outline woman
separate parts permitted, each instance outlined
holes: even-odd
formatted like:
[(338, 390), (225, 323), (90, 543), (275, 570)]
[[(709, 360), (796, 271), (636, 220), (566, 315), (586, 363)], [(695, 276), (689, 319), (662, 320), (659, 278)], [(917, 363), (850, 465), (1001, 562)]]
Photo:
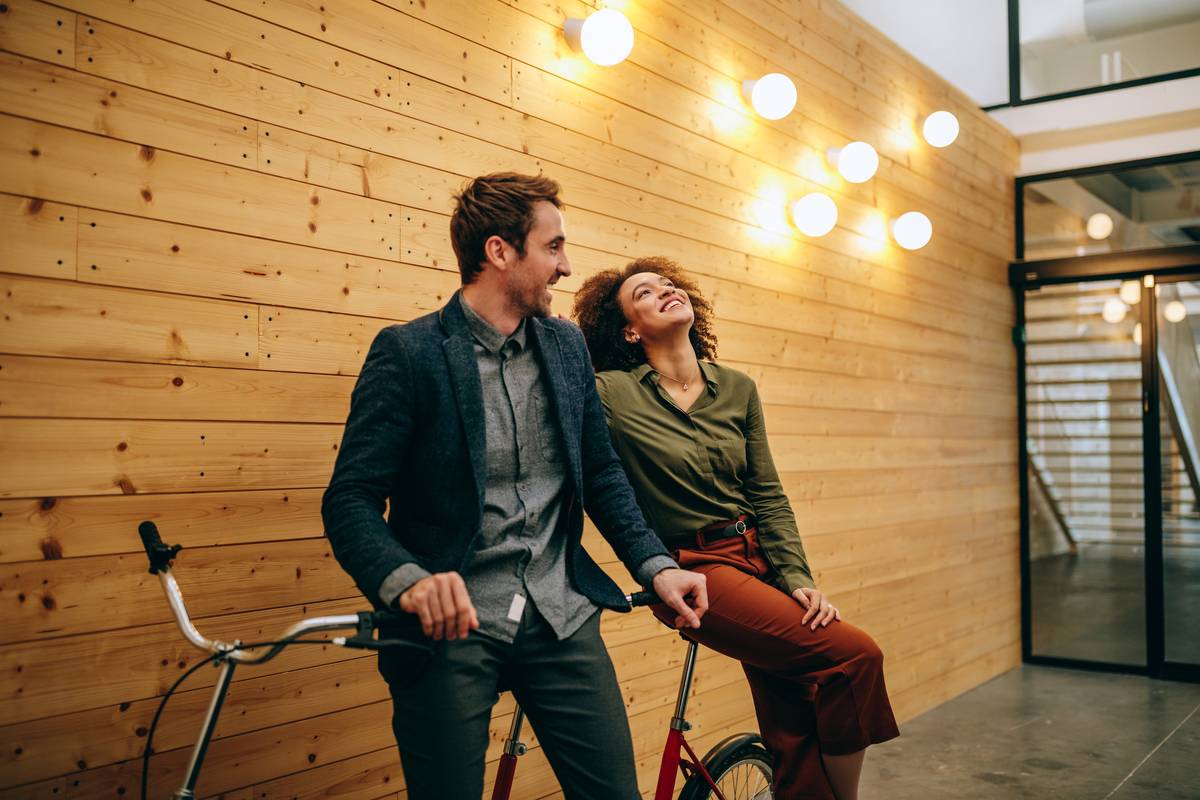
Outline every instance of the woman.
[[(866, 633), (840, 620), (840, 613), (814, 584), (793, 516), (770, 455), (756, 385), (747, 375), (712, 361), (716, 354), (711, 307), (676, 263), (659, 256), (632, 261), (623, 271), (607, 270), (588, 279), (576, 295), (574, 312), (588, 344), (613, 441), (648, 519), (682, 567), (706, 574), (710, 607), (700, 628), (687, 636), (740, 661), (749, 680), (761, 733), (775, 756), (775, 797), (856, 800), (865, 747), (899, 735), (883, 681), (881, 651)], [(675, 613), (655, 605), (655, 616), (670, 626)]]

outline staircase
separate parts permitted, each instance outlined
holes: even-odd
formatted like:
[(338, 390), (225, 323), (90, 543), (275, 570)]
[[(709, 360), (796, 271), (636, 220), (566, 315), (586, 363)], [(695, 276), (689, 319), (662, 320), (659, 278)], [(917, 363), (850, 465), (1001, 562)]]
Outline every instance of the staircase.
[[(1027, 445), (1030, 458), (1034, 557), (1075, 550), (1078, 544), (1099, 543), (1140, 545), (1144, 543), (1141, 348), (1135, 338), (1136, 306), (1120, 321), (1112, 324), (1101, 317), (1105, 301), (1118, 296), (1120, 281), (1047, 287), (1026, 294)], [(1195, 442), (1185, 431), (1196, 431), (1200, 414), (1190, 410), (1193, 402), (1200, 404), (1200, 366), (1189, 326), (1167, 325), (1179, 329), (1163, 333), (1159, 354), (1165, 386), (1161, 387), (1163, 533), (1165, 546), (1200, 547), (1200, 510), (1197, 506)], [(1164, 345), (1177, 345), (1169, 348), (1170, 364), (1164, 364)], [(1179, 335), (1185, 335), (1191, 346), (1183, 347)]]

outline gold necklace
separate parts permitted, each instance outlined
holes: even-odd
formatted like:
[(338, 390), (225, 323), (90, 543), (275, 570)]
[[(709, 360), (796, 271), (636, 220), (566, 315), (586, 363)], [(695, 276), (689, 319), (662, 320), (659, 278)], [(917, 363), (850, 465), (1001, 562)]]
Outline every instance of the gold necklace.
[[(684, 392), (688, 391), (691, 379), (687, 382), (681, 380), (656, 369), (656, 370), (660, 376), (668, 379), (681, 385)], [(698, 372), (700, 371), (698, 364)]]

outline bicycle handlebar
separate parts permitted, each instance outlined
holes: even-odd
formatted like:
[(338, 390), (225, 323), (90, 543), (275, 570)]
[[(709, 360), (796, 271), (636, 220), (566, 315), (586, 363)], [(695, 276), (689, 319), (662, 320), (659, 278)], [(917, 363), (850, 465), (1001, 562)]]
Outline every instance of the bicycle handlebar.
[(658, 596), (653, 591), (639, 591), (625, 597), (631, 607), (641, 607), (658, 604), (662, 602)]
[(241, 642), (226, 643), (205, 638), (195, 627), (189, 616), (177, 583), (171, 572), (171, 563), (183, 546), (164, 544), (155, 523), (145, 520), (137, 527), (150, 564), (149, 573), (158, 575), (178, 627), (189, 642), (201, 650), (222, 654), (225, 659), (246, 664), (262, 663), (271, 659), (287, 646), (305, 634), (320, 631), (356, 629), (354, 636), (330, 638), (331, 644), (361, 649), (379, 650), (388, 647), (408, 647), (421, 650), (429, 649), (423, 643), (401, 639), (375, 639), (373, 633), (382, 626), (403, 621), (408, 615), (389, 610), (369, 611), (349, 614), (315, 617), (302, 620), (292, 625), (276, 640), (271, 642), (266, 652), (255, 654), (244, 648)]

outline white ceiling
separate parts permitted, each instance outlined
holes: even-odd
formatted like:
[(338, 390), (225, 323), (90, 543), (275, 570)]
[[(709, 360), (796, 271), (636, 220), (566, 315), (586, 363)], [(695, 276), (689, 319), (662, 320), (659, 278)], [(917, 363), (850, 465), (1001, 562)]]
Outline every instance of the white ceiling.
[(841, 0), (845, 5), (886, 36), (898, 44), (981, 106), (990, 106), (1008, 102), (1007, 0)]

